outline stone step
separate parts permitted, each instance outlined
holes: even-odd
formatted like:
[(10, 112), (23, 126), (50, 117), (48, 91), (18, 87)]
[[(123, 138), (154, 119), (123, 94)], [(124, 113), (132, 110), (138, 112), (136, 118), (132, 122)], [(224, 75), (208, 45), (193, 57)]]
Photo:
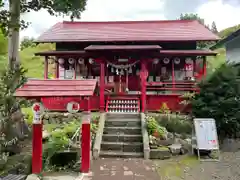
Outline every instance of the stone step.
[(101, 146), (101, 150), (106, 151), (115, 151), (132, 152), (143, 152), (143, 143), (141, 142), (108, 142), (102, 141)]
[(142, 142), (142, 135), (138, 134), (137, 135), (133, 134), (134, 135), (128, 134), (119, 134), (121, 135), (113, 134), (103, 134), (102, 139), (103, 141), (114, 142)]
[(135, 118), (140, 119), (140, 114), (138, 113), (107, 113), (106, 115), (106, 119), (127, 119), (125, 118), (129, 119), (133, 119)]
[(105, 122), (105, 127), (127, 127), (125, 126), (130, 127), (140, 127), (141, 125), (141, 121), (138, 119), (127, 119), (123, 118), (125, 119), (107, 119)]
[(101, 151), (100, 153), (100, 157), (109, 158), (143, 158), (144, 156), (143, 152), (130, 152), (114, 151)]
[(117, 135), (128, 134), (141, 134), (141, 127), (105, 127), (104, 130), (104, 134), (113, 134)]

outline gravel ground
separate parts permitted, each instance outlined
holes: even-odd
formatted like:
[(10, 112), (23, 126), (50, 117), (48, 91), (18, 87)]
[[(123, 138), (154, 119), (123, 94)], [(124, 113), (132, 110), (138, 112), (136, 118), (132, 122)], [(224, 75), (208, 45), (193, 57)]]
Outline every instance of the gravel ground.
[(218, 162), (200, 162), (194, 157), (185, 156), (174, 158), (170, 160), (159, 161), (155, 161), (156, 164), (160, 175), (160, 180), (240, 180), (240, 151), (236, 152), (225, 152), (221, 153), (221, 160)]

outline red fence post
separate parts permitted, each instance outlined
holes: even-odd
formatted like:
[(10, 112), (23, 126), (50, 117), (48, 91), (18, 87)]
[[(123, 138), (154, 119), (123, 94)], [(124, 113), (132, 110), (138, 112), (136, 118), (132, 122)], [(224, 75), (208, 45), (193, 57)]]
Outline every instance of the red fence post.
[(90, 99), (89, 97), (85, 100), (87, 101), (87, 105), (86, 114), (83, 118), (82, 123), (82, 130), (81, 134), (82, 134), (81, 150), (81, 154), (82, 162), (80, 171), (83, 173), (88, 173), (90, 169), (90, 154), (91, 142), (90, 121), (91, 117), (90, 106)]
[(33, 131), (32, 144), (32, 173), (37, 174), (41, 173), (42, 169), (42, 129), (43, 127), (42, 122), (40, 118), (41, 112), (42, 111), (41, 108), (40, 103), (35, 103), (33, 106), (34, 117), (33, 122), (32, 133)]
[(140, 74), (141, 84), (141, 112), (145, 112), (146, 108), (146, 80), (148, 76), (148, 71), (146, 67), (146, 65), (144, 61), (141, 61), (141, 70)]
[(103, 112), (105, 111), (105, 98), (104, 100), (105, 96), (104, 94), (105, 84), (105, 64), (104, 62), (100, 62), (100, 111)]

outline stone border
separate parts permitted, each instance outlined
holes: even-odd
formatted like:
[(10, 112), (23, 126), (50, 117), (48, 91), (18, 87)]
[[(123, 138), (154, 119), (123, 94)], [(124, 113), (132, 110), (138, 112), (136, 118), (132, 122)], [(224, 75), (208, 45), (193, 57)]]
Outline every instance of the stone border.
[(93, 159), (98, 159), (101, 147), (102, 137), (105, 124), (106, 114), (107, 113), (101, 113), (100, 116), (98, 127), (98, 129), (96, 135), (94, 144), (93, 149)]
[(141, 118), (141, 127), (142, 131), (143, 143), (144, 159), (149, 159), (150, 157), (150, 151), (149, 140), (149, 136), (147, 130), (145, 117), (145, 113), (142, 113), (140, 114)]

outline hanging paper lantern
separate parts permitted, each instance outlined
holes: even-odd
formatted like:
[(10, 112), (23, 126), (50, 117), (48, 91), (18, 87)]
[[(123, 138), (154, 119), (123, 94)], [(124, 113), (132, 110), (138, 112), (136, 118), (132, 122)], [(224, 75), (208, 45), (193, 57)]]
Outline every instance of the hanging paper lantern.
[(94, 63), (94, 59), (93, 58), (89, 58), (89, 63), (92, 64)]
[(175, 59), (174, 57), (174, 63), (176, 64), (180, 64), (180, 58), (176, 57)]
[(118, 76), (119, 72), (118, 69), (116, 69), (116, 73)]
[(130, 73), (132, 73), (132, 68), (130, 67), (128, 71)]
[(84, 64), (84, 59), (83, 58), (79, 58), (78, 61), (79, 64)]
[(120, 74), (123, 75), (124, 75), (124, 71), (125, 70), (121, 69)]
[(163, 60), (164, 64), (168, 64), (170, 61), (170, 59), (168, 58), (164, 58)]
[(159, 60), (160, 59), (156, 58), (153, 60), (153, 64), (158, 64)]
[(115, 68), (111, 67), (111, 72), (114, 73), (114, 69)]
[(186, 58), (185, 61), (186, 64), (190, 64), (194, 61), (190, 58)]
[(71, 58), (68, 59), (69, 64), (71, 64), (71, 65), (75, 63), (75, 59)]
[(59, 58), (58, 61), (60, 65), (64, 64), (65, 60), (63, 58)]

